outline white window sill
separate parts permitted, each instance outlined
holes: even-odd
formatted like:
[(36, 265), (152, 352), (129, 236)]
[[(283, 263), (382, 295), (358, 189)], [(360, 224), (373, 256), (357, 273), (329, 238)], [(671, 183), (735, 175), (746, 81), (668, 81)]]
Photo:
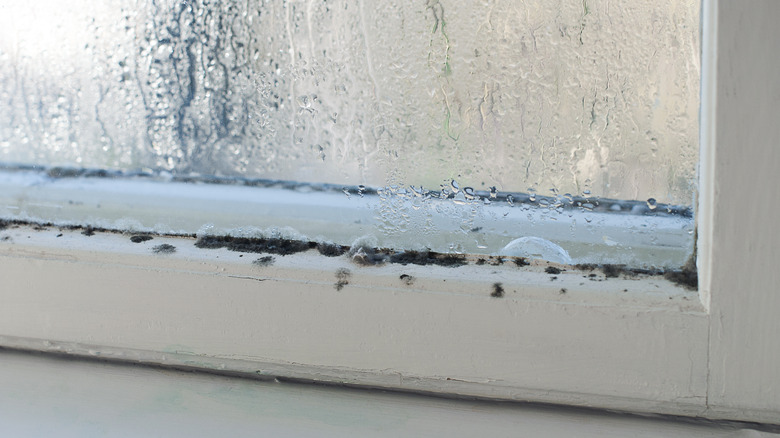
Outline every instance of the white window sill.
[[(706, 338), (708, 318), (696, 294), (659, 278), (605, 278), (601, 272), (568, 270), (555, 275), (544, 272), (545, 265), (520, 267), (513, 264), (450, 267), (406, 265), (358, 266), (346, 256), (328, 258), (314, 251), (275, 257), (272, 266), (258, 266), (251, 263), (260, 255), (194, 247), (195, 238), (161, 237), (133, 244), (129, 235), (98, 233), (88, 237), (77, 230), (6, 228), (7, 241), (0, 242), (0, 262), (6, 278), (0, 297), (5, 304), (0, 310), (0, 344), (11, 347), (252, 374), (499, 399), (547, 402), (645, 412), (702, 415), (706, 409), (706, 382), (707, 344), (692, 345), (688, 340)], [(153, 254), (152, 247), (166, 243), (177, 247), (173, 254)], [(348, 283), (338, 290), (338, 271), (349, 270)], [(504, 297), (491, 297), (498, 282), (504, 290)]]

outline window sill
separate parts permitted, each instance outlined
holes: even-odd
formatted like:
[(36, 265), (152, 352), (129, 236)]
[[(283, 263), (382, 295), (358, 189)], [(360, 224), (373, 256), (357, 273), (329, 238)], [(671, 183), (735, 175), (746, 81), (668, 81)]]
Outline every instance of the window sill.
[[(19, 228), (2, 231), (10, 239), (0, 242), (0, 259), (4, 280), (0, 298), (6, 305), (0, 308), (0, 345), (11, 347), (237, 373), (495, 399), (531, 401), (681, 415), (701, 415), (706, 409), (707, 344), (689, 341), (706, 338), (709, 320), (696, 294), (659, 278), (606, 278), (599, 272), (565, 271), (555, 275), (544, 272), (544, 266), (517, 267), (513, 264), (454, 267), (405, 265), (357, 266), (346, 256), (327, 258), (314, 251), (275, 257), (271, 266), (256, 266), (256, 254), (197, 248), (191, 238), (161, 237), (135, 244), (125, 235), (104, 232), (85, 237), (77, 230)], [(166, 243), (177, 248), (173, 254), (154, 254), (151, 248)], [(504, 297), (492, 297), (497, 282), (504, 291)]]

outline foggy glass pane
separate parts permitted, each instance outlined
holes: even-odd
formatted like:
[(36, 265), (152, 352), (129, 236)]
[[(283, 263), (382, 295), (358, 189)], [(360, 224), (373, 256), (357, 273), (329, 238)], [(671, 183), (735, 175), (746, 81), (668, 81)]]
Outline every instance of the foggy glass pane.
[[(34, 165), (116, 170), (127, 175), (143, 173), (190, 180), (260, 179), (329, 185), (340, 197), (338, 201), (318, 199), (314, 205), (338, 205), (348, 199), (354, 214), (346, 227), (324, 229), (316, 210), (294, 223), (297, 235), (320, 236), (346, 244), (368, 234), (376, 245), (394, 248), (430, 248), (438, 251), (510, 255), (541, 254), (540, 258), (567, 263), (624, 263), (639, 266), (680, 266), (690, 254), (694, 236), (692, 214), (698, 153), (699, 60), (699, 1), (517, 0), (337, 0), (331, 1), (239, 0), (0, 0), (0, 167), (17, 168)], [(144, 223), (136, 210), (117, 213), (145, 228), (192, 232), (199, 228), (178, 228), (171, 212), (157, 211)], [(0, 211), (15, 217), (73, 221), (75, 216), (50, 217), (40, 204), (11, 200)], [(256, 217), (237, 219), (212, 231), (247, 233), (246, 227), (290, 225)]]
[(412, 185), (437, 190), (452, 179), (478, 190), (527, 191), (580, 195), (587, 191), (602, 198), (647, 200), (691, 206), (698, 149), (699, 9), (698, 1), (502, 0), (479, 2), (457, 0), (319, 1), (101, 0), (38, 1), (2, 0), (0, 4), (0, 161), (101, 168), (166, 170), (174, 173), (253, 177), (367, 186)]

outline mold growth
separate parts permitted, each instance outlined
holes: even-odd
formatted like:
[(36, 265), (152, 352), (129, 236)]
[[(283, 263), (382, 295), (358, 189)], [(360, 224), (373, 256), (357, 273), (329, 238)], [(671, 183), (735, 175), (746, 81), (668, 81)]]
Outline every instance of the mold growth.
[(265, 256), (259, 258), (252, 262), (255, 266), (265, 267), (273, 265), (275, 262), (275, 258), (272, 256)]
[[(204, 249), (226, 248), (233, 251), (252, 253), (268, 253), (280, 255), (287, 255), (316, 249), (321, 256), (334, 257), (347, 255), (357, 265), (369, 266), (387, 263), (405, 265), (412, 264), (425, 266), (429, 265), (456, 267), (470, 264), (497, 266), (510, 262), (519, 267), (538, 265), (529, 262), (527, 258), (515, 256), (482, 256), (436, 252), (429, 250), (417, 250), (397, 251), (387, 248), (379, 248), (372, 238), (360, 238), (350, 247), (328, 242), (318, 242), (275, 237), (267, 238), (236, 237), (224, 235), (220, 236), (203, 236), (195, 240), (195, 246)], [(602, 282), (614, 278), (656, 278), (661, 277), (691, 291), (697, 290), (698, 282), (694, 253), (681, 269), (634, 268), (613, 264), (579, 264), (563, 268), (549, 265), (544, 268), (544, 272), (551, 275), (550, 281), (558, 280), (557, 275), (567, 270), (578, 270), (586, 280)], [(128, 235), (131, 242), (139, 243), (161, 237), (197, 238), (192, 234), (134, 233), (128, 230), (110, 229), (85, 225), (41, 223), (0, 218), (0, 230), (27, 227), (39, 232), (57, 228), (61, 231), (67, 230), (91, 236), (99, 232)], [(163, 244), (153, 247), (152, 251), (157, 254), (170, 254), (176, 252), (174, 245)], [(264, 266), (275, 262), (267, 256), (255, 260), (256, 265)], [(337, 284), (338, 291), (348, 283), (349, 270)], [(400, 279), (409, 285), (416, 279), (404, 273)], [(1, 240), (10, 243), (10, 235)], [(596, 274), (595, 270), (600, 270), (603, 276)], [(61, 238), (63, 232), (56, 235)]]
[(492, 291), (490, 295), (491, 297), (498, 298), (504, 297), (505, 293), (505, 291), (502, 285), (502, 283), (498, 282), (494, 283), (492, 287)]
[(698, 275), (696, 265), (695, 251), (687, 261), (685, 265), (679, 270), (669, 270), (664, 273), (664, 278), (684, 287), (689, 290), (698, 290)]
[(455, 267), (467, 264), (466, 255), (458, 254), (445, 254), (427, 251), (406, 251), (394, 254), (390, 256), (390, 262), (405, 265), (409, 264), (424, 265), (435, 265), (449, 267)]
[(152, 248), (152, 251), (157, 254), (171, 254), (176, 252), (176, 247), (172, 245), (168, 244), (162, 244), (156, 246)]
[(415, 279), (413, 276), (407, 274), (403, 274), (399, 276), (399, 278), (405, 285), (410, 286), (414, 283)]
[(329, 257), (334, 257), (343, 255), (348, 249), (346, 247), (332, 243), (320, 242), (322, 243), (318, 243), (316, 247), (320, 254)]
[(526, 258), (522, 257), (514, 257), (513, 263), (514, 262), (516, 266), (521, 267), (527, 266), (530, 265)]
[(255, 238), (224, 236), (201, 236), (195, 243), (196, 247), (204, 249), (211, 249), (226, 248), (232, 251), (258, 253), (269, 253), (281, 255), (288, 255), (309, 250), (317, 246), (316, 242), (306, 242), (298, 240), (279, 238)]
[(385, 258), (376, 248), (365, 246), (359, 246), (357, 247), (353, 246), (349, 251), (349, 255), (353, 262), (359, 265), (368, 266), (381, 264), (385, 262)]
[(337, 280), (333, 287), (338, 291), (341, 291), (345, 286), (349, 284), (349, 279), (351, 276), (351, 272), (345, 268), (341, 268), (336, 271), (335, 275)]

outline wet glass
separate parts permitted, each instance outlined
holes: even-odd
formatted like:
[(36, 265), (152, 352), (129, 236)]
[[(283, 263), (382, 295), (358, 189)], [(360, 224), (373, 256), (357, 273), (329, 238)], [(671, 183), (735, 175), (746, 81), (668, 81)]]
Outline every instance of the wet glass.
[[(612, 2), (606, 0), (570, 1), (357, 0), (315, 1), (103, 0), (39, 1), (0, 0), (0, 161), (7, 167), (33, 165), (102, 169), (180, 176), (275, 180), (332, 185), (353, 202), (372, 196), (373, 228), (358, 227), (354, 234), (373, 233), (385, 246), (435, 246), (446, 251), (496, 253), (524, 244), (522, 251), (540, 251), (517, 239), (542, 236), (553, 253), (561, 248), (575, 261), (633, 262), (631, 240), (603, 230), (619, 223), (629, 234), (669, 228), (679, 231), (678, 239), (656, 241), (656, 253), (671, 245), (685, 249), (641, 264), (681, 264), (693, 243), (692, 209), (696, 187), (700, 61), (699, 3), (693, 0)], [(445, 230), (454, 230), (444, 247), (433, 240)], [(592, 255), (594, 241), (604, 250)]]

